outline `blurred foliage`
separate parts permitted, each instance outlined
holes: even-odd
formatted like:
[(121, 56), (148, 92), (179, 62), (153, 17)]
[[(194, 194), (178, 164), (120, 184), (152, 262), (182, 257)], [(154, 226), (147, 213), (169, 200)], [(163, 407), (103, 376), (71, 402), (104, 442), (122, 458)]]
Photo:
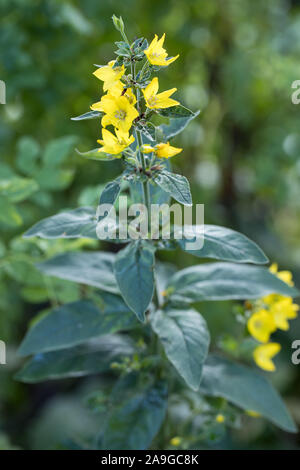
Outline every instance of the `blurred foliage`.
[[(0, 105), (0, 231), (0, 338), (8, 343), (8, 366), (1, 366), (0, 413), (0, 448), (39, 448), (64, 446), (63, 441), (73, 429), (84, 442), (86, 429), (92, 429), (102, 421), (91, 413), (90, 422), (82, 421), (82, 408), (77, 405), (83, 386), (89, 389), (89, 381), (56, 383), (28, 386), (11, 379), (21, 361), (14, 353), (28, 324), (37, 312), (59, 302), (76, 300), (79, 296), (76, 284), (49, 278), (37, 272), (32, 264), (57, 253), (99, 243), (92, 241), (23, 240), (21, 236), (25, 229), (40, 219), (64, 209), (96, 203), (101, 184), (118, 174), (118, 162), (110, 164), (86, 161), (74, 152), (76, 146), (83, 151), (93, 148), (99, 133), (97, 121), (71, 122), (70, 117), (79, 115), (99, 98), (99, 84), (92, 74), (94, 64), (105, 63), (110, 59), (111, 43), (117, 39), (111, 23), (112, 14), (122, 15), (128, 26), (128, 36), (133, 31), (150, 39), (155, 34), (167, 33), (167, 47), (171, 56), (180, 51), (180, 58), (161, 75), (162, 89), (166, 84), (178, 87), (178, 96), (191, 109), (201, 109), (202, 113), (174, 143), (184, 148), (184, 154), (174, 158), (175, 169), (191, 179), (194, 202), (205, 203), (205, 222), (228, 226), (243, 232), (259, 243), (272, 260), (293, 271), (296, 284), (300, 285), (300, 159), (299, 108), (291, 103), (291, 84), (297, 78), (300, 43), (300, 4), (291, 0), (197, 0), (193, 1), (171, 0), (86, 1), (58, 0), (2, 0), (0, 6), (0, 79), (6, 82), (6, 105)], [(275, 430), (260, 420), (244, 417), (248, 424), (218, 444), (223, 448), (294, 448), (299, 446), (299, 438)], [(286, 396), (296, 420), (300, 423), (300, 404), (297, 398), (300, 386), (300, 374), (290, 361), (292, 340), (300, 337), (300, 322), (294, 321), (290, 332), (281, 334), (280, 341), (284, 346), (278, 370), (271, 378)], [(225, 347), (231, 347), (233, 317), (231, 304), (218, 302), (199, 306), (215, 338)], [(161, 257), (182, 267), (198, 262), (189, 254), (165, 252)], [(177, 404), (174, 408), (174, 437), (178, 434), (176, 427), (176, 413), (185, 413), (184, 406)]]

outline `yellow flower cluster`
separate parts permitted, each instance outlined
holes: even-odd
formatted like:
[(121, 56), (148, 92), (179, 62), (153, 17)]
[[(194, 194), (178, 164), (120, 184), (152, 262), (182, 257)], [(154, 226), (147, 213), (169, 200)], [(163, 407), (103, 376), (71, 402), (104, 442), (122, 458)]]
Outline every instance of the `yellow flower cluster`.
[[(275, 366), (272, 359), (281, 349), (280, 344), (269, 341), (271, 335), (277, 329), (288, 330), (289, 326), (288, 320), (296, 318), (299, 306), (293, 303), (293, 299), (279, 294), (271, 294), (258, 300), (256, 304), (256, 309), (249, 319), (247, 324), (249, 333), (258, 341), (263, 344), (256, 347), (253, 353), (254, 360), (259, 367), (268, 371), (275, 371)], [(269, 271), (291, 286), (293, 286), (292, 275), (289, 271), (284, 271), (278, 272), (278, 268), (277, 264), (272, 264)]]
[[(105, 113), (101, 120), (102, 128), (102, 138), (97, 141), (102, 146), (98, 151), (110, 154), (119, 155), (130, 145), (134, 142), (135, 138), (130, 133), (131, 128), (135, 120), (139, 117), (139, 113), (136, 107), (137, 99), (133, 90), (122, 82), (122, 78), (125, 74), (125, 69), (124, 65), (115, 67), (115, 60), (112, 60), (106, 65), (97, 69), (94, 74), (99, 80), (103, 81), (103, 89), (106, 93), (100, 100), (91, 106), (91, 110)], [(158, 78), (154, 77), (150, 83), (142, 90), (146, 108), (150, 110), (159, 109), (163, 109), (178, 105), (179, 102), (169, 97), (177, 90), (175, 88), (159, 93), (158, 92), (159, 87)], [(165, 33), (159, 41), (156, 34), (150, 45), (144, 52), (150, 65), (166, 66), (173, 62), (177, 59), (178, 55), (176, 57), (167, 59), (167, 53), (163, 47), (165, 37)], [(160, 143), (154, 148), (148, 151), (155, 152), (155, 155), (160, 158), (168, 158), (180, 152), (181, 150), (164, 143)], [(114, 134), (105, 128), (110, 125), (114, 126)]]
[[(125, 87), (121, 80), (125, 72), (124, 65), (113, 68), (115, 61), (111, 61), (105, 66), (101, 67), (94, 72), (94, 75), (103, 82), (103, 90), (108, 92), (99, 101), (91, 106), (92, 110), (104, 112), (101, 123), (103, 127), (102, 134), (102, 140), (97, 140), (102, 146), (99, 151), (111, 154), (118, 155), (135, 140), (133, 136), (130, 136), (129, 131), (134, 120), (138, 117), (139, 113), (135, 107), (136, 100), (135, 96), (130, 88), (125, 91)], [(113, 125), (115, 129), (115, 135), (105, 128), (109, 125)]]

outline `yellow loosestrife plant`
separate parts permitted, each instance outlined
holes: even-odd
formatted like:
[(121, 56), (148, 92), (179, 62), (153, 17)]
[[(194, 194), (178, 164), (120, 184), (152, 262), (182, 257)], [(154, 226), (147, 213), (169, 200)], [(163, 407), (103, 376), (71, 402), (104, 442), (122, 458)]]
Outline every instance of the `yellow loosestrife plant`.
[[(93, 375), (104, 377), (102, 384), (88, 400), (88, 406), (101, 415), (98, 437), (86, 444), (86, 448), (133, 450), (210, 447), (214, 436), (223, 436), (228, 428), (242, 426), (241, 416), (265, 418), (285, 431), (296, 432), (296, 427), (282, 400), (258, 367), (270, 371), (276, 369), (272, 359), (281, 347), (270, 338), (277, 328), (288, 329), (288, 320), (297, 317), (297, 308), (292, 299), (298, 295), (289, 273), (266, 267), (268, 260), (260, 248), (245, 236), (231, 229), (214, 225), (204, 225), (204, 243), (196, 249), (191, 248), (185, 235), (180, 239), (173, 236), (177, 228), (173, 226), (169, 239), (151, 237), (151, 228), (148, 224), (143, 237), (132, 238), (128, 236), (110, 240), (117, 248), (117, 254), (99, 251), (69, 251), (42, 262), (37, 266), (43, 274), (79, 283), (82, 287), (80, 299), (56, 307), (33, 323), (19, 349), (20, 356), (31, 356), (17, 375), (17, 379), (29, 383)], [(180, 56), (170, 57), (164, 47), (165, 33), (160, 38), (155, 34), (150, 44), (144, 37), (129, 42), (122, 19), (114, 16), (113, 22), (122, 39), (116, 43), (116, 58), (97, 68), (93, 75), (103, 84), (103, 93), (89, 111), (73, 119), (77, 121), (96, 119), (99, 124), (98, 147), (81, 153), (85, 158), (101, 162), (118, 160), (124, 169), (116, 179), (107, 183), (100, 196), (100, 204), (110, 204), (111, 210), (99, 215), (94, 207), (82, 207), (61, 212), (39, 222), (25, 233), (25, 237), (85, 239), (97, 240), (98, 228), (115, 212), (124, 210), (119, 198), (128, 192), (132, 202), (144, 203), (149, 212), (155, 202), (169, 204), (170, 198), (190, 208), (192, 200), (188, 179), (172, 171), (171, 162), (184, 157), (184, 149), (169, 144), (199, 114), (182, 106), (176, 88), (160, 91), (158, 76)], [(240, 338), (227, 336), (212, 344), (205, 316), (205, 301), (238, 301), (235, 311), (241, 333)], [(201, 259), (211, 259), (215, 262), (201, 263), (179, 270), (157, 261), (157, 253), (166, 250), (182, 250)], [(178, 404), (185, 404), (186, 414), (178, 414)], [(201, 236), (195, 231), (194, 242)]]

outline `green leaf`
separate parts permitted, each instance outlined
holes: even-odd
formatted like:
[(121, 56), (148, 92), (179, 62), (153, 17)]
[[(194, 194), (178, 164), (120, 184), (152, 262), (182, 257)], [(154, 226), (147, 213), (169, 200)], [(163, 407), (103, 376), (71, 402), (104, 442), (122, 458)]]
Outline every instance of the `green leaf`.
[(55, 139), (51, 141), (46, 145), (45, 150), (43, 154), (43, 158), (44, 164), (48, 167), (56, 167), (63, 163), (73, 148), (78, 139), (76, 136), (66, 136)]
[(22, 224), (22, 219), (17, 209), (9, 200), (9, 199), (3, 196), (0, 196), (0, 222), (2, 222), (10, 226), (14, 227), (18, 226)]
[(165, 117), (176, 118), (181, 118), (196, 117), (195, 114), (197, 113), (195, 113), (181, 105), (176, 105), (178, 106), (173, 106), (169, 108), (161, 109), (157, 110), (160, 115)]
[(139, 320), (143, 322), (145, 318), (144, 314), (148, 307), (152, 299), (154, 288), (154, 264), (155, 260), (153, 247), (147, 243), (143, 243), (139, 241), (130, 243), (125, 249), (118, 252), (114, 266), (115, 274), (121, 293), (125, 301), (136, 314)]
[(0, 180), (0, 190), (1, 196), (4, 196), (8, 198), (10, 202), (15, 203), (22, 201), (26, 199), (38, 189), (38, 184), (34, 180), (26, 178), (15, 177), (10, 179)]
[(172, 173), (168, 171), (164, 170), (154, 176), (154, 180), (157, 185), (167, 193), (171, 195), (178, 202), (187, 206), (192, 206), (192, 198), (191, 194), (188, 180), (184, 176)]
[(137, 393), (129, 398), (125, 399), (119, 406), (115, 407), (109, 417), (107, 422), (104, 427), (101, 448), (107, 450), (145, 450), (149, 448), (153, 439), (158, 432), (164, 420), (167, 407), (167, 389), (165, 383), (159, 383)]
[(183, 117), (178, 117), (170, 118), (168, 124), (162, 124), (159, 128), (161, 131), (163, 135), (165, 141), (169, 140), (183, 131), (189, 123), (190, 121), (194, 119), (199, 115), (200, 111), (195, 112), (191, 115)]
[[(103, 190), (100, 196), (99, 205), (106, 204), (114, 205), (120, 193), (121, 187), (121, 178), (117, 178), (117, 179), (108, 183)], [(107, 214), (98, 217), (98, 222), (105, 218)]]
[(41, 188), (48, 190), (59, 190), (64, 189), (69, 186), (73, 178), (74, 174), (74, 169), (64, 169), (47, 166), (44, 166), (36, 172), (35, 177), (37, 181)]
[(15, 376), (17, 380), (28, 383), (35, 383), (47, 380), (60, 379), (98, 374), (109, 370), (111, 362), (120, 361), (126, 356), (131, 356), (134, 351), (132, 344), (127, 337), (119, 335), (108, 335), (90, 341), (86, 344), (62, 350), (37, 354), (29, 361), (24, 366)]
[(40, 151), (40, 147), (36, 140), (28, 136), (24, 136), (18, 141), (17, 148), (17, 156), (16, 160), (17, 168), (27, 175), (34, 175), (38, 168), (37, 165), (37, 159), (39, 155)]
[(198, 390), (202, 374), (202, 368), (207, 356), (209, 346), (210, 338), (209, 332), (205, 321), (201, 315), (196, 310), (190, 309), (170, 308), (166, 310), (158, 310), (151, 315), (151, 324), (153, 329), (160, 339), (164, 347), (167, 356), (178, 372), (190, 387), (194, 390)]
[(89, 111), (79, 116), (71, 118), (71, 120), (78, 121), (82, 120), (86, 120), (98, 118), (102, 116), (104, 114), (99, 111)]
[(74, 210), (66, 211), (44, 219), (38, 222), (23, 235), (24, 238), (28, 238), (37, 236), (41, 238), (49, 239), (58, 238), (88, 238), (97, 239), (96, 230), (96, 224), (95, 209), (90, 207), (81, 207)]
[(113, 264), (116, 256), (111, 253), (97, 252), (70, 252), (68, 253), (64, 253), (44, 262), (37, 264), (38, 269), (45, 273), (59, 278), (97, 287), (105, 291), (113, 293), (119, 293), (113, 271)]
[(47, 352), (60, 349), (68, 348), (74, 346), (101, 335), (105, 335), (118, 332), (118, 331), (130, 329), (137, 324), (135, 317), (120, 297), (112, 294), (107, 294), (103, 293), (103, 304), (102, 309), (98, 308), (92, 301), (82, 300), (63, 305), (56, 308), (47, 315), (42, 317), (40, 321), (36, 322), (26, 335), (19, 349), (19, 354), (23, 356), (43, 352)]
[(297, 429), (283, 402), (277, 392), (269, 382), (263, 376), (247, 367), (242, 366), (219, 357), (213, 356), (209, 356), (203, 370), (203, 377), (200, 386), (200, 392), (206, 395), (217, 397), (222, 397), (241, 408), (257, 412), (285, 431), (293, 432), (297, 432)]
[(121, 158), (121, 155), (113, 155), (102, 152), (100, 152), (98, 148), (85, 152), (81, 152), (77, 149), (75, 149), (77, 153), (85, 158), (100, 161), (110, 161)]
[(298, 290), (289, 286), (274, 275), (266, 268), (258, 266), (245, 265), (230, 263), (211, 263), (190, 267), (178, 272), (171, 278), (168, 288), (172, 291), (170, 299), (175, 301), (196, 302), (206, 300), (250, 299), (255, 298), (259, 298), (272, 293), (278, 293), (287, 296), (295, 297), (299, 295)]
[[(258, 245), (242, 234), (233, 230), (223, 227), (212, 225), (205, 225), (203, 226), (184, 227), (185, 234), (190, 238), (186, 238), (176, 241), (182, 249), (195, 256), (202, 258), (211, 258), (228, 261), (233, 261), (239, 263), (251, 263), (264, 264), (268, 262), (268, 259)], [(203, 247), (199, 249), (193, 249), (196, 245), (197, 238), (200, 241), (204, 239)], [(203, 236), (201, 233), (201, 227), (204, 231)], [(194, 247), (187, 245), (194, 244)], [(176, 232), (176, 226), (173, 231)], [(195, 232), (196, 236), (192, 237)]]

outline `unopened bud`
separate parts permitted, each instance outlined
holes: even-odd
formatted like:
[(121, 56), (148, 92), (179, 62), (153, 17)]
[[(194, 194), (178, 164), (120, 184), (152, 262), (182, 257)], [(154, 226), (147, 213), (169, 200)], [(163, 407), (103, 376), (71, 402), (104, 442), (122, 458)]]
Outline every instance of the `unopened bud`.
[(121, 16), (119, 18), (115, 15), (113, 15), (112, 18), (115, 28), (122, 33), (124, 33), (124, 23)]

